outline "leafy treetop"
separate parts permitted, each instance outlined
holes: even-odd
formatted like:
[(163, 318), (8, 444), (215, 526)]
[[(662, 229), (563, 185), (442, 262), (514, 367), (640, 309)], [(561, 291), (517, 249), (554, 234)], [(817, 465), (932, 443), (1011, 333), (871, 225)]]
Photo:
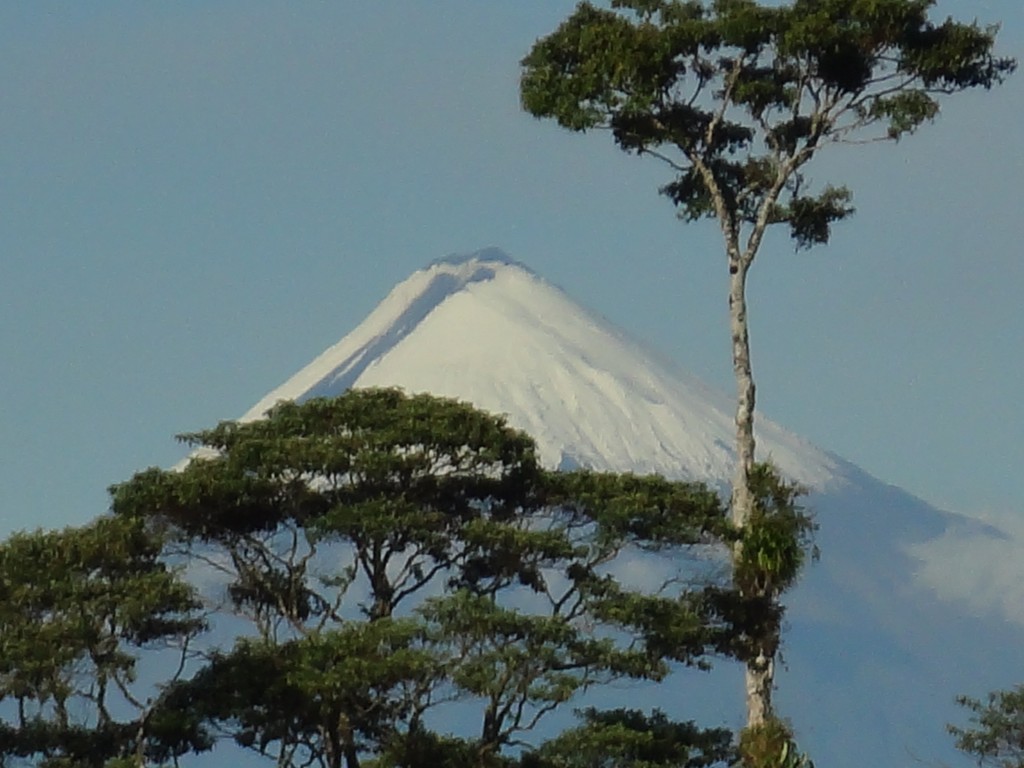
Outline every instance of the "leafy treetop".
[[(747, 0), (613, 0), (610, 10), (584, 2), (554, 33), (538, 41), (522, 63), (521, 98), (525, 109), (537, 117), (549, 117), (570, 130), (609, 129), (622, 150), (659, 157), (671, 165), (678, 175), (661, 190), (679, 206), (681, 216), (690, 220), (713, 217), (721, 224), (732, 249), (730, 259), (753, 259), (766, 225), (786, 223), (798, 248), (828, 242), (831, 223), (851, 214), (849, 190), (832, 186), (810, 193), (801, 169), (824, 145), (901, 139), (938, 114), (940, 96), (975, 87), (991, 88), (1015, 69), (1015, 61), (993, 55), (996, 28), (927, 18), (936, 0), (798, 0), (776, 5)], [(751, 225), (744, 249), (739, 247), (743, 225)]]
[(990, 693), (984, 701), (964, 696), (958, 698), (958, 703), (971, 711), (971, 727), (948, 726), (949, 732), (956, 737), (957, 747), (977, 760), (979, 765), (995, 768), (1024, 768), (1024, 685), (1018, 685), (1011, 689)]
[[(455, 401), (382, 389), (353, 390), (338, 398), (281, 404), (256, 423), (227, 423), (185, 437), (210, 452), (179, 471), (147, 470), (112, 489), (115, 515), (165, 533), (169, 555), (198, 567), (225, 609), (250, 622), (251, 636), (211, 652), (204, 667), (168, 688), (163, 702), (201, 735), (229, 734), (238, 744), (286, 763), (339, 766), (451, 764), (456, 755), (468, 766), (510, 765), (541, 719), (593, 686), (620, 679), (664, 679), (674, 664), (707, 666), (710, 655), (740, 656), (765, 622), (749, 602), (721, 583), (721, 575), (689, 570), (710, 546), (725, 554), (737, 535), (717, 494), (700, 484), (592, 472), (552, 473), (538, 466), (534, 441), (499, 418)], [(638, 592), (616, 579), (617, 563), (648, 557), (679, 566), (658, 591)], [(474, 737), (433, 733), (429, 727), (453, 700), (478, 704), (480, 727)], [(666, 722), (666, 733), (693, 740), (693, 750), (722, 754), (724, 736), (689, 726), (678, 730)]]

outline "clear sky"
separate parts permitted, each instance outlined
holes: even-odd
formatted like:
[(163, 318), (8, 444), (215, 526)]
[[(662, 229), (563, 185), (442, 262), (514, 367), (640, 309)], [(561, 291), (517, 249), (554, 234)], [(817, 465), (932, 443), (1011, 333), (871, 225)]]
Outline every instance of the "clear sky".
[[(236, 416), (360, 322), (393, 285), (438, 256), (496, 245), (703, 378), (731, 392), (723, 256), (714, 226), (681, 224), (656, 188), (670, 177), (657, 163), (624, 156), (602, 135), (578, 137), (519, 113), (517, 96), (518, 59), (573, 8), (573, 2), (456, 0), (313, 2), (110, 2), (0, 4), (0, 244), (0, 536), (16, 528), (81, 523), (106, 509), (106, 487), (149, 465), (170, 465), (183, 454), (170, 436)], [(845, 149), (820, 158), (810, 176), (853, 186), (858, 215), (838, 227), (830, 247), (797, 254), (782, 237), (769, 238), (752, 275), (752, 337), (761, 408), (779, 422), (885, 479), (949, 509), (1024, 516), (1024, 258), (1024, 211), (1018, 190), (1024, 175), (1024, 73), (1004, 87), (949, 100), (939, 121), (899, 145)], [(1018, 0), (945, 0), (939, 13), (1003, 23), (1000, 51), (1024, 56), (1024, 5)]]

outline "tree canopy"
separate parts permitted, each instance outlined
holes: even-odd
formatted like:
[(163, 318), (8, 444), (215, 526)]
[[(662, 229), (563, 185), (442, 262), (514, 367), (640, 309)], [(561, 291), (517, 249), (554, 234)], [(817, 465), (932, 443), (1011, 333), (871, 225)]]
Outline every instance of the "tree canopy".
[[(743, 598), (728, 584), (728, 551), (739, 535), (717, 493), (700, 484), (586, 471), (556, 474), (540, 467), (532, 439), (495, 417), (454, 401), (387, 390), (353, 390), (338, 398), (279, 404), (258, 422), (227, 422), (183, 437), (202, 452), (180, 471), (146, 470), (112, 489), (114, 517), (161, 533), (164, 557), (200, 587), (215, 626), (227, 620), (243, 629), (228, 643), (208, 634), (202, 665), (162, 688), (161, 706), (177, 715), (203, 745), (225, 739), (284, 764), (334, 766), (495, 765), (561, 766), (568, 745), (641, 738), (627, 734), (646, 720), (674, 741), (645, 750), (702, 765), (728, 762), (736, 748), (725, 733), (651, 712), (591, 713), (572, 734), (543, 747), (544, 718), (597, 686), (624, 679), (664, 680), (676, 666), (708, 667), (714, 658), (744, 658), (760, 632), (773, 631), (777, 617), (765, 619), (765, 605)], [(619, 573), (654, 562), (673, 571), (655, 584), (629, 585)], [(451, 712), (474, 711), (476, 725), (454, 730), (437, 727)]]
[[(146, 529), (142, 520), (104, 517), (81, 529), (15, 534), (0, 545), (0, 707), (0, 762), (6, 765), (13, 758), (46, 768), (89, 767), (164, 761), (190, 751), (210, 747), (206, 737), (165, 707), (161, 689), (144, 678), (158, 674), (165, 683), (184, 673), (190, 661), (189, 645), (206, 626), (195, 591), (161, 561), (161, 540)], [(144, 652), (150, 657), (149, 670), (140, 662)]]
[[(751, 258), (758, 249), (765, 224), (785, 224), (799, 248), (827, 242), (831, 224), (851, 213), (849, 190), (837, 185), (811, 191), (802, 170), (818, 151), (828, 144), (899, 140), (939, 114), (939, 97), (974, 87), (992, 88), (1016, 68), (1014, 60), (993, 54), (996, 27), (929, 19), (935, 0), (799, 0), (778, 4), (741, 0), (613, 0), (610, 10), (584, 2), (554, 33), (540, 40), (523, 60), (521, 94), (524, 108), (535, 116), (552, 118), (570, 130), (609, 129), (616, 143), (627, 152), (658, 156), (676, 170), (676, 178), (661, 188), (687, 219), (714, 218), (739, 250), (729, 258)], [(739, 236), (746, 227), (747, 240), (741, 247)]]
[(984, 701), (964, 696), (957, 701), (971, 712), (971, 726), (967, 728), (949, 725), (948, 729), (956, 738), (957, 747), (977, 760), (978, 764), (995, 768), (1024, 768), (1024, 685), (1018, 685), (1012, 689), (990, 693)]
[[(749, 537), (743, 578), (789, 582), (802, 561), (808, 521), (792, 503), (794, 491), (764, 468), (759, 525), (737, 531), (717, 493), (701, 484), (610, 473), (545, 471), (538, 463), (533, 441), (498, 418), (459, 402), (387, 389), (352, 391), (338, 398), (279, 404), (258, 422), (229, 422), (182, 437), (199, 452), (180, 470), (148, 469), (112, 488), (112, 514), (82, 528), (14, 535), (0, 546), (0, 760), (61, 768), (117, 768), (175, 763), (227, 741), (281, 765), (337, 767), (566, 768), (614, 761), (615, 766), (727, 765), (740, 746), (729, 731), (671, 719), (658, 710), (585, 710), (578, 725), (559, 734), (543, 725), (546, 717), (596, 687), (620, 680), (662, 681), (681, 665), (707, 669), (713, 659), (746, 658), (767, 642), (777, 643), (778, 605), (744, 595), (728, 583), (728, 552), (740, 537)], [(638, 584), (623, 576), (655, 566), (656, 580)]]

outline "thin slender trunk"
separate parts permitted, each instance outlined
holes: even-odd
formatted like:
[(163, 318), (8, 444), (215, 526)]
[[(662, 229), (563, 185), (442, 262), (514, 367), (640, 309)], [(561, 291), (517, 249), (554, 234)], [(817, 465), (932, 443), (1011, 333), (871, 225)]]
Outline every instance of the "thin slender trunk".
[[(755, 459), (755, 441), (753, 429), (756, 392), (751, 363), (745, 290), (747, 273), (752, 259), (741, 257), (738, 247), (730, 248), (729, 270), (730, 274), (729, 309), (733, 368), (737, 387), (737, 406), (735, 418), (737, 459), (732, 492), (731, 512), (734, 525), (741, 529), (748, 524), (754, 503), (750, 481)], [(767, 642), (759, 642), (754, 655), (746, 661), (745, 686), (748, 727), (755, 727), (764, 723), (772, 714), (772, 693), (774, 682), (774, 654), (767, 646)], [(742, 545), (737, 543), (733, 555), (736, 561), (742, 556)]]
[(729, 302), (733, 370), (737, 387), (737, 405), (735, 419), (737, 460), (734, 477), (731, 512), (733, 521), (738, 528), (747, 524), (753, 505), (750, 483), (750, 476), (754, 465), (755, 443), (753, 425), (756, 394), (751, 365), (745, 290), (749, 262), (738, 257), (730, 258), (730, 279)]
[[(732, 359), (737, 388), (737, 405), (735, 418), (737, 459), (731, 499), (732, 522), (740, 531), (748, 525), (755, 503), (751, 482), (755, 459), (754, 418), (756, 393), (751, 364), (745, 289), (748, 271), (760, 246), (776, 203), (785, 183), (799, 165), (792, 157), (778, 168), (775, 181), (762, 200), (745, 248), (740, 248), (740, 224), (735, 207), (730, 205), (712, 169), (699, 154), (683, 150), (687, 158), (700, 173), (711, 196), (725, 241), (730, 276), (729, 303)], [(771, 700), (774, 684), (774, 662), (777, 645), (778, 627), (774, 627), (763, 636), (751, 639), (756, 644), (746, 661), (746, 683), (747, 727), (759, 727), (774, 714)], [(727, 81), (726, 102), (740, 72), (741, 59), (737, 58), (733, 77)], [(776, 594), (743, 594), (748, 598), (767, 598), (773, 602), (778, 599)], [(734, 566), (742, 556), (742, 544), (737, 541), (733, 553)], [(717, 118), (708, 128), (709, 140), (716, 124)]]

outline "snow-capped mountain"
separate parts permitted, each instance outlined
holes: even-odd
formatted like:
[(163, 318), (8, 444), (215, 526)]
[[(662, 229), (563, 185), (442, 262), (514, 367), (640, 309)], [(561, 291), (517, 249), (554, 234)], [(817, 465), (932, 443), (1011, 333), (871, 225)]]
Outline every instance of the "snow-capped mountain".
[[(251, 408), (242, 420), (258, 419), (277, 401), (333, 395), (358, 386), (395, 386), (462, 399), (501, 414), (537, 439), (542, 460), (550, 466), (660, 473), (672, 478), (702, 480), (722, 487), (730, 481), (733, 455), (732, 401), (650, 350), (495, 248), (437, 261), (399, 284), (359, 326)], [(966, 764), (943, 729), (946, 722), (964, 719), (952, 700), (959, 693), (975, 695), (1024, 680), (1019, 652), (1024, 632), (997, 616), (975, 616), (969, 603), (941, 600), (920, 576), (919, 548), (941, 538), (947, 544), (960, 535), (997, 538), (999, 531), (934, 508), (759, 416), (757, 423), (758, 454), (813, 491), (806, 502), (819, 519), (821, 558), (790, 597), (784, 669), (779, 682), (778, 709), (792, 720), (801, 742), (820, 766), (901, 766), (911, 762)], [(644, 703), (708, 724), (739, 725), (743, 717), (739, 666), (724, 664), (709, 675), (690, 675), (644, 694)]]
[[(733, 462), (733, 407), (730, 399), (655, 354), (495, 248), (468, 256), (438, 261), (397, 286), (358, 328), (256, 404), (242, 420), (258, 418), (277, 401), (338, 394), (353, 386), (395, 386), (467, 400), (484, 409), (508, 415), (511, 423), (535, 437), (543, 460), (552, 467), (578, 466), (728, 482)], [(762, 417), (757, 428), (762, 450), (789, 476), (817, 489), (843, 482), (839, 461)]]

